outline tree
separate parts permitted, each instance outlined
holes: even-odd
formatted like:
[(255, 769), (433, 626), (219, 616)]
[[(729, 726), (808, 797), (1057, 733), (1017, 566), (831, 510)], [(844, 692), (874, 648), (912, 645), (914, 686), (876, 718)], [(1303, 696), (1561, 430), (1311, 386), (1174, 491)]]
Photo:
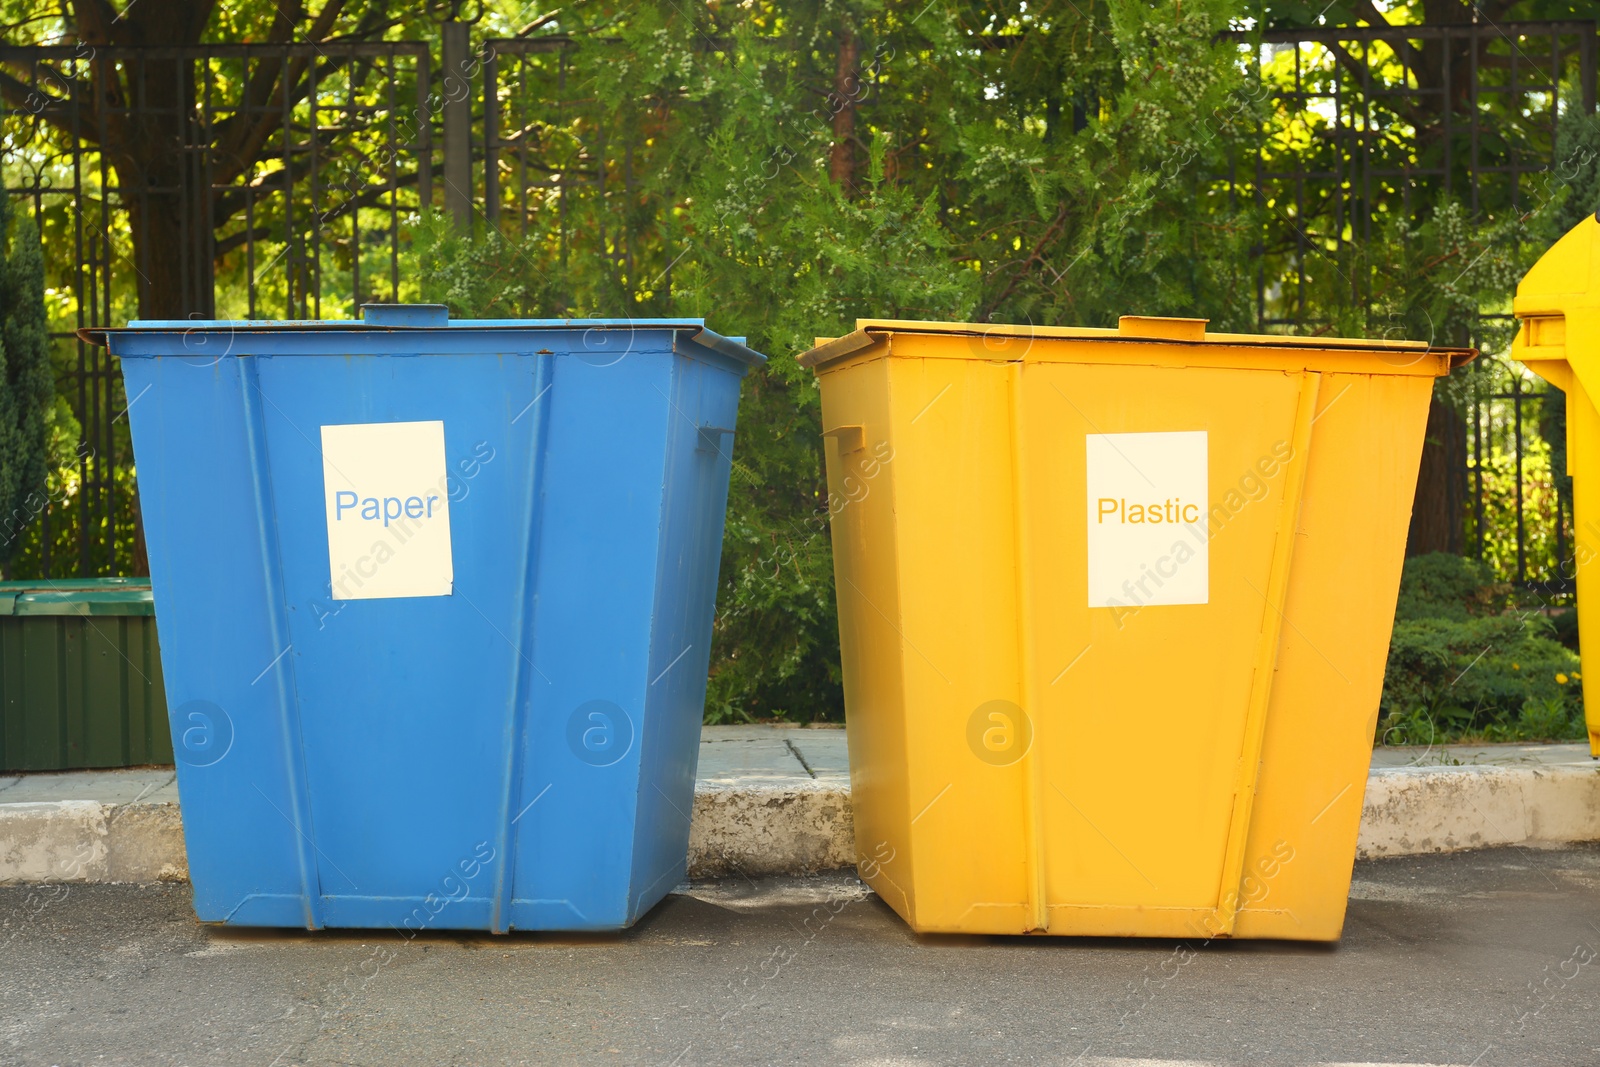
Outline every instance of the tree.
[[(1266, 257), (1326, 278), (1312, 301), (1294, 303), (1279, 314), (1306, 322), (1343, 320), (1346, 331), (1388, 332), (1405, 320), (1417, 338), (1494, 353), (1498, 333), (1479, 314), (1508, 302), (1510, 289), (1440, 318), (1394, 316), (1393, 260), (1376, 253), (1383, 248), (1426, 270), (1438, 266), (1443, 276), (1409, 275), (1406, 280), (1412, 312), (1438, 299), (1447, 288), (1462, 291), (1462, 266), (1478, 262), (1429, 247), (1425, 236), (1433, 211), (1465, 201), (1475, 214), (1463, 239), (1477, 251), (1502, 242), (1508, 233), (1528, 237), (1526, 223), (1547, 206), (1548, 196), (1506, 177), (1506, 167), (1547, 153), (1557, 95), (1532, 89), (1575, 72), (1577, 33), (1569, 35), (1552, 56), (1552, 41), (1511, 31), (1428, 39), (1398, 34), (1372, 43), (1327, 46), (1324, 52), (1343, 74), (1344, 110), (1365, 115), (1366, 128), (1385, 134), (1372, 139), (1349, 128), (1299, 145), (1284, 137), (1278, 156), (1310, 172), (1336, 173), (1350, 169), (1344, 154), (1358, 141), (1378, 176), (1364, 192), (1356, 183), (1341, 197), (1330, 184), (1311, 190), (1310, 218), (1297, 217), (1264, 245)], [(1522, 20), (1592, 20), (1594, 5), (1570, 0), (1398, 0), (1380, 5), (1372, 0), (1271, 0), (1258, 5), (1260, 22), (1273, 30), (1361, 26), (1401, 30), (1410, 25), (1499, 27)], [(1472, 393), (1459, 382), (1440, 382), (1430, 408), (1406, 554), (1463, 551), (1467, 491), (1468, 427), (1463, 406)], [(1332, 75), (1312, 61), (1305, 72), (1282, 67), (1275, 73), (1287, 89), (1329, 90)], [(1308, 235), (1316, 263), (1305, 263), (1298, 245)], [(1324, 255), (1320, 249), (1346, 242), (1369, 245)], [(1479, 380), (1481, 368), (1468, 365), (1456, 377)], [(1475, 152), (1482, 164), (1475, 180), (1468, 172)], [(1369, 297), (1374, 287), (1388, 290), (1387, 302)], [(1582, 98), (1566, 102), (1565, 111), (1582, 110)], [(1363, 232), (1357, 218), (1371, 221), (1373, 233)], [(1346, 218), (1327, 208), (1343, 202)], [(1516, 77), (1522, 94), (1506, 91)]]
[[(172, 319), (213, 314), (214, 259), (241, 241), (241, 234), (218, 242), (215, 236), (246, 210), (251, 191), (299, 181), (311, 152), (290, 153), (279, 169), (258, 173), (259, 163), (284, 154), (272, 147), (285, 136), (284, 121), (320, 81), (347, 67), (358, 80), (369, 70), (333, 47), (323, 57), (263, 54), (244, 60), (236, 76), (237, 107), (219, 121), (199, 122), (197, 61), (174, 50), (200, 44), (211, 30), (265, 44), (318, 44), (379, 38), (401, 23), (380, 0), (361, 5), (350, 0), (328, 0), (314, 15), (303, 0), (247, 4), (219, 12), (215, 0), (128, 0), (119, 12), (106, 0), (69, 0), (61, 5), (59, 42), (70, 57), (0, 70), (0, 94), (12, 108), (32, 112), (58, 129), (60, 136), (96, 145), (116, 177), (133, 247), (132, 265), (139, 275), (139, 312), (143, 318)], [(161, 48), (149, 55), (116, 54), (124, 46)], [(343, 211), (379, 194), (361, 190)], [(332, 134), (317, 128), (308, 137), (324, 143)], [(35, 11), (18, 23), (39, 23), (44, 16)]]
[(839, 717), (842, 703), (818, 393), (813, 376), (793, 361), (819, 335), (846, 333), (860, 316), (1114, 325), (1119, 314), (1198, 315), (1222, 330), (1251, 327), (1250, 215), (1229, 203), (1224, 181), (1228, 148), (1254, 132), (1261, 104), (1239, 47), (1217, 36), (1243, 8), (1230, 0), (1028, 0), (1002, 4), (800, 0), (685, 5), (663, 2), (559, 8), (545, 28), (581, 42), (571, 53), (529, 73), (530, 98), (508, 95), (502, 129), (521, 129), (532, 175), (581, 173), (557, 198), (519, 190), (502, 213), (508, 244), (459, 242), (427, 230), (424, 292), (466, 308), (492, 306), (501, 314), (699, 315), (772, 356), (767, 368), (746, 378), (728, 512), (707, 710), (713, 718)]
[(45, 502), (49, 441), (48, 421), (54, 400), (54, 384), (50, 363), (44, 299), (44, 263), (39, 235), (31, 220), (23, 216), (13, 224), (10, 197), (0, 191), (0, 565), (9, 577), (9, 563), (19, 547), (18, 534), (40, 514)]

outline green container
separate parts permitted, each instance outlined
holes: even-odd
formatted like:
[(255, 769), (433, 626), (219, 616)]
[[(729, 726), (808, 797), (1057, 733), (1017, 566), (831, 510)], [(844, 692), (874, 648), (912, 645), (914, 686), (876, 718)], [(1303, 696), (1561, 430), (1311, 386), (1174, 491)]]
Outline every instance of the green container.
[(153, 597), (148, 579), (104, 578), (95, 579), (0, 582), (0, 772), (71, 770), (173, 763), (173, 754), (156, 637)]

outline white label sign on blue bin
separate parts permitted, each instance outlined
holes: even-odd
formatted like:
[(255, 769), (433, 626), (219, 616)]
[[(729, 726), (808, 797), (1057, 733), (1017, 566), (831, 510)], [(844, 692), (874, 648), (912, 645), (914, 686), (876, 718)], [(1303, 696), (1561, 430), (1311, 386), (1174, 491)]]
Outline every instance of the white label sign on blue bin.
[(453, 587), (453, 567), (442, 421), (422, 421), (321, 426), (325, 499), (332, 597), (337, 600), (451, 595)]
[(1208, 439), (1206, 431), (1086, 434), (1088, 606), (1121, 608), (1208, 603), (1209, 588), (1208, 513)]

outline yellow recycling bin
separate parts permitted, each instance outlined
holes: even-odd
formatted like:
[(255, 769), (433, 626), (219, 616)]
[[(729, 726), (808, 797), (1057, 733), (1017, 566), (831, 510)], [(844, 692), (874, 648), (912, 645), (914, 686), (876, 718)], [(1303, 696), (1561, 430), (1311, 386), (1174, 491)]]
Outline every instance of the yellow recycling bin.
[(1117, 330), (871, 321), (799, 358), (820, 376), (859, 872), (918, 932), (1337, 939), (1343, 919), (1432, 381), (1471, 354), (1407, 342), (1206, 334), (1205, 320), (1125, 317)]
[(1561, 562), (1563, 568), (1576, 574), (1585, 713), (1591, 754), (1600, 758), (1600, 681), (1593, 675), (1600, 663), (1587, 655), (1600, 633), (1600, 587), (1595, 581), (1600, 548), (1600, 420), (1595, 399), (1600, 393), (1600, 222), (1594, 215), (1583, 220), (1545, 253), (1518, 285), (1513, 309), (1520, 322), (1511, 355), (1567, 395), (1567, 473), (1573, 477), (1574, 513), (1574, 560)]

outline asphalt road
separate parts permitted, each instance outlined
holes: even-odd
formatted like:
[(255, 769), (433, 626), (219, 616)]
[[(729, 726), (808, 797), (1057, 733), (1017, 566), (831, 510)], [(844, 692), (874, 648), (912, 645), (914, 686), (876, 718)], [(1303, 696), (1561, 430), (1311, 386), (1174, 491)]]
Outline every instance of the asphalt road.
[(203, 1065), (585, 1063), (628, 1065), (790, 1064), (913, 1065), (951, 1064), (1212, 1065), (1450, 1064), (1463, 1065), (1600, 1065), (1600, 848), (1555, 851), (1505, 850), (1360, 863), (1343, 941), (1338, 945), (1025, 938), (918, 938), (850, 876), (709, 885), (671, 897), (629, 933), (600, 937), (386, 936), (204, 929), (191, 918), (187, 885), (0, 888), (0, 1063)]

